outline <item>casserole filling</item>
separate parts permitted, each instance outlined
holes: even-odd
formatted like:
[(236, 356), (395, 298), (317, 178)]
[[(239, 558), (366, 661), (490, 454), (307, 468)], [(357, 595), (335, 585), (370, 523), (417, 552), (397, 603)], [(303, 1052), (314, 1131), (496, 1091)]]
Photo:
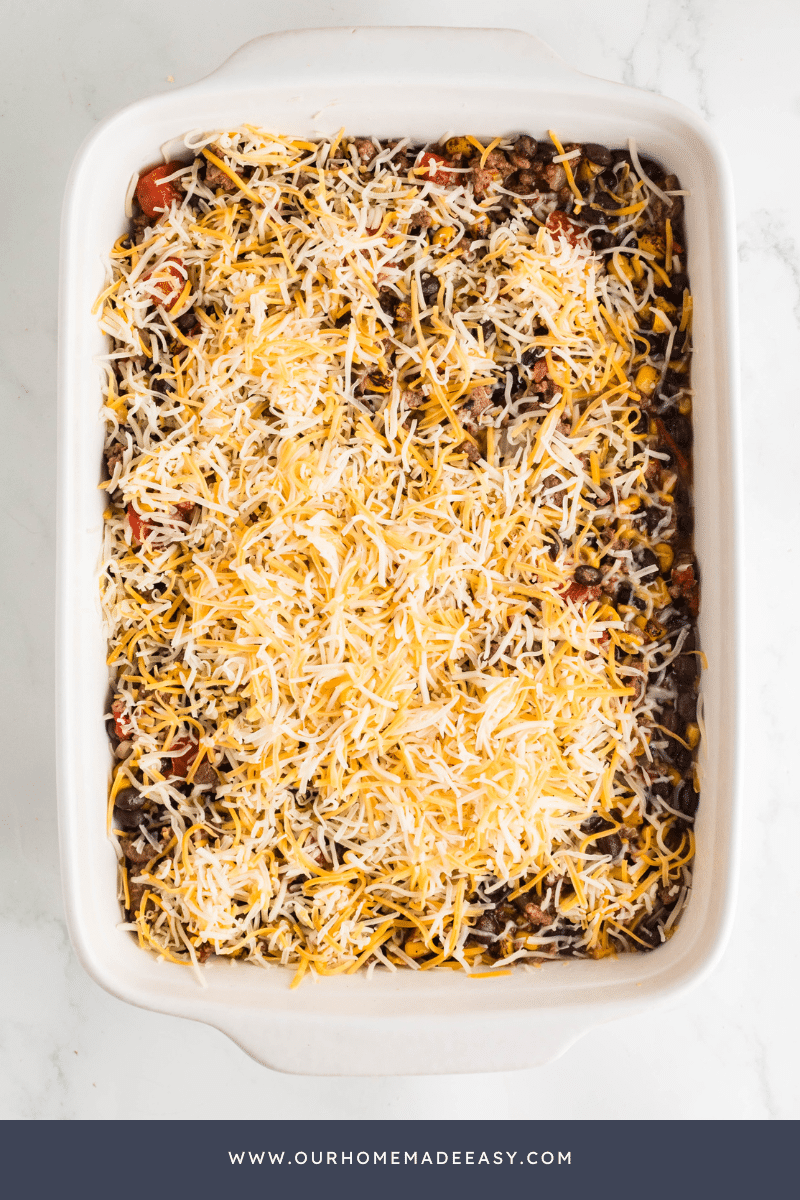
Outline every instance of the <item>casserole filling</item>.
[(690, 886), (697, 801), (698, 574), (691, 547), (691, 304), (678, 182), (636, 151), (529, 138), (449, 137), (427, 147), (344, 136), (313, 143), (249, 128), (186, 140), (186, 159), (143, 172), (132, 190), (132, 230), (112, 248), (110, 282), (97, 304), (112, 347), (106, 361), (105, 526), (101, 586), (113, 681), (108, 722), (115, 754), (108, 817), (121, 851), (120, 897), (141, 943), (176, 961), (198, 963), (215, 954), (331, 974), (374, 968), (455, 966), (481, 975), (515, 962), (652, 949), (670, 937)]

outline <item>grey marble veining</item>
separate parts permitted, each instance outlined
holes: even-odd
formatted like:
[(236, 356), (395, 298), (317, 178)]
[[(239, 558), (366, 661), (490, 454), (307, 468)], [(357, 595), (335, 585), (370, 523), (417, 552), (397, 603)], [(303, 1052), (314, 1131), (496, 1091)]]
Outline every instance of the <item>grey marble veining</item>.
[[(104, 115), (136, 98), (204, 75), (246, 39), (273, 29), (338, 24), (390, 24), (399, 18), (394, 4), (299, 0), (288, 9), (272, 0), (240, 3), (221, 29), (212, 1), (76, 0), (66, 6), (35, 0), (6, 12), (2, 62), (4, 152), (16, 167), (4, 190), (0, 359), (3, 544), (2, 835), (0, 839), (0, 1116), (44, 1118), (173, 1117), (466, 1117), (777, 1118), (800, 1116), (796, 995), (799, 979), (795, 926), (800, 795), (797, 770), (800, 560), (798, 477), (800, 322), (800, 102), (796, 66), (800, 8), (793, 0), (650, 0), (500, 2), (406, 0), (402, 14), (407, 24), (491, 24), (535, 31), (580, 69), (675, 97), (706, 116), (727, 146), (735, 177), (739, 226), (748, 627), (744, 868), (734, 935), (718, 970), (673, 1009), (614, 1025), (578, 1043), (562, 1059), (538, 1071), (457, 1079), (310, 1080), (276, 1075), (258, 1066), (213, 1029), (128, 1008), (100, 990), (80, 969), (65, 934), (58, 875), (52, 728), (56, 292), (59, 205), (67, 170), (80, 141)], [(179, 1062), (184, 1083), (179, 1092), (156, 1084)]]

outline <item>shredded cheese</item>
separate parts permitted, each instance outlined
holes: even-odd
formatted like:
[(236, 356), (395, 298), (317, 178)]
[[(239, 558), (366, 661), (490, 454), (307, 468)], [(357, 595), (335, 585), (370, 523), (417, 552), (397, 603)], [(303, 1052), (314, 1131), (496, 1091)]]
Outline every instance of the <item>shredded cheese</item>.
[[(115, 764), (110, 807), (124, 786), (138, 790), (144, 819), (130, 846), (153, 842), (154, 859), (121, 875), (140, 941), (172, 960), (196, 963), (199, 949), (324, 975), (380, 964), (424, 969), (452, 964), (483, 978), (482, 963), (548, 958), (556, 948), (600, 957), (643, 940), (635, 931), (670, 881), (685, 895), (689, 876), (667, 829), (675, 814), (648, 791), (660, 779), (661, 707), (673, 698), (663, 670), (671, 598), (634, 559), (647, 537), (635, 514), (656, 502), (657, 441), (632, 432), (645, 402), (637, 387), (636, 319), (653, 297), (657, 276), (642, 258), (638, 285), (548, 218), (558, 203), (552, 194), (517, 200), (509, 217), (497, 207), (500, 192), (476, 199), (468, 172), (421, 177), (399, 148), (373, 146), (368, 169), (343, 130), (330, 144), (281, 137), (249, 127), (197, 139), (202, 155), (179, 176), (186, 195), (130, 249), (118, 242), (99, 304), (112, 347), (107, 360), (108, 493), (101, 587), (124, 753)], [(557, 935), (544, 928), (480, 931), (480, 919), (501, 891), (526, 902), (533, 890)], [(646, 219), (638, 184), (623, 195), (617, 218)], [(204, 158), (235, 184), (235, 192), (204, 185)], [(622, 580), (632, 583), (639, 610), (611, 603)], [(578, 204), (574, 160), (551, 133)], [(482, 165), (503, 139), (483, 145), (470, 138)], [(644, 635), (632, 620), (638, 611), (662, 631)], [(591, 563), (598, 586), (577, 582)]]

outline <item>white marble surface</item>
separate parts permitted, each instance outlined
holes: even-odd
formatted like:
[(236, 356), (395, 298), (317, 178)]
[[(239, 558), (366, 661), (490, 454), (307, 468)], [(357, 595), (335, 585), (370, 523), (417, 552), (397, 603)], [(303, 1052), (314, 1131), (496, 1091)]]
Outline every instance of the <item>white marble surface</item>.
[[(7, 1118), (392, 1117), (787, 1118), (800, 1116), (796, 995), (798, 983), (796, 846), (800, 789), (792, 753), (798, 742), (798, 610), (797, 455), (800, 342), (800, 100), (796, 60), (800, 15), (797, 0), (604, 0), (519, 0), (407, 0), (403, 3), (246, 0), (222, 7), (214, 0), (32, 0), (5, 8), (2, 56), (3, 238), (2, 356), (2, 596), (5, 643), (0, 891), (0, 1116)], [(655, 1018), (642, 1016), (582, 1042), (545, 1069), (484, 1077), (346, 1080), (289, 1078), (262, 1069), (214, 1030), (127, 1007), (104, 993), (80, 969), (66, 936), (59, 885), (52, 733), (56, 285), (59, 208), (64, 181), (75, 150), (94, 123), (124, 103), (206, 74), (242, 42), (263, 32), (296, 26), (396, 23), (401, 14), (407, 23), (509, 26), (532, 30), (582, 70), (671, 95), (705, 114), (728, 148), (736, 181), (740, 253), (748, 595), (745, 872), (733, 938), (714, 976), (678, 1005)], [(180, 1089), (159, 1085), (179, 1067)]]

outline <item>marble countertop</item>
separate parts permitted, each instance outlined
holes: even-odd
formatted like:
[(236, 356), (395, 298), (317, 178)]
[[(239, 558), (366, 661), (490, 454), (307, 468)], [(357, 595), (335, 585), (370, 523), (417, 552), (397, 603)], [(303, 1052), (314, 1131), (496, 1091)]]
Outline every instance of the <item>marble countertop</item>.
[[(214, 0), (76, 0), (69, 4), (30, 0), (7, 11), (2, 59), (4, 175), (2, 357), (3, 627), (8, 638), (2, 691), (4, 748), (0, 856), (0, 944), (4, 966), (0, 1000), (0, 1117), (9, 1118), (442, 1118), (488, 1113), (497, 1118), (797, 1118), (800, 1111), (796, 994), (800, 976), (794, 924), (798, 891), (791, 847), (799, 837), (800, 785), (790, 759), (800, 719), (793, 673), (800, 672), (800, 551), (795, 440), (800, 431), (800, 301), (800, 102), (796, 61), (800, 8), (790, 0), (690, 0), (583, 2), (406, 0), (402, 12), (408, 24), (502, 25), (534, 31), (570, 62), (588, 72), (670, 95), (702, 113), (720, 135), (732, 162), (737, 194), (741, 300), (746, 562), (748, 615), (744, 843), (746, 864), (733, 937), (715, 973), (680, 1003), (654, 1016), (641, 1015), (584, 1040), (546, 1069), (469, 1078), (311, 1079), (277, 1075), (255, 1064), (221, 1034), (204, 1026), (133, 1009), (101, 991), (80, 968), (67, 938), (59, 882), (53, 743), (53, 641), (56, 297), (60, 201), (69, 165), (80, 142), (100, 118), (144, 95), (202, 77), (245, 40), (272, 30), (301, 26), (397, 23), (397, 6), (378, 2), (241, 0), (222, 26)], [(183, 1082), (180, 1097), (152, 1082), (180, 1061)]]

